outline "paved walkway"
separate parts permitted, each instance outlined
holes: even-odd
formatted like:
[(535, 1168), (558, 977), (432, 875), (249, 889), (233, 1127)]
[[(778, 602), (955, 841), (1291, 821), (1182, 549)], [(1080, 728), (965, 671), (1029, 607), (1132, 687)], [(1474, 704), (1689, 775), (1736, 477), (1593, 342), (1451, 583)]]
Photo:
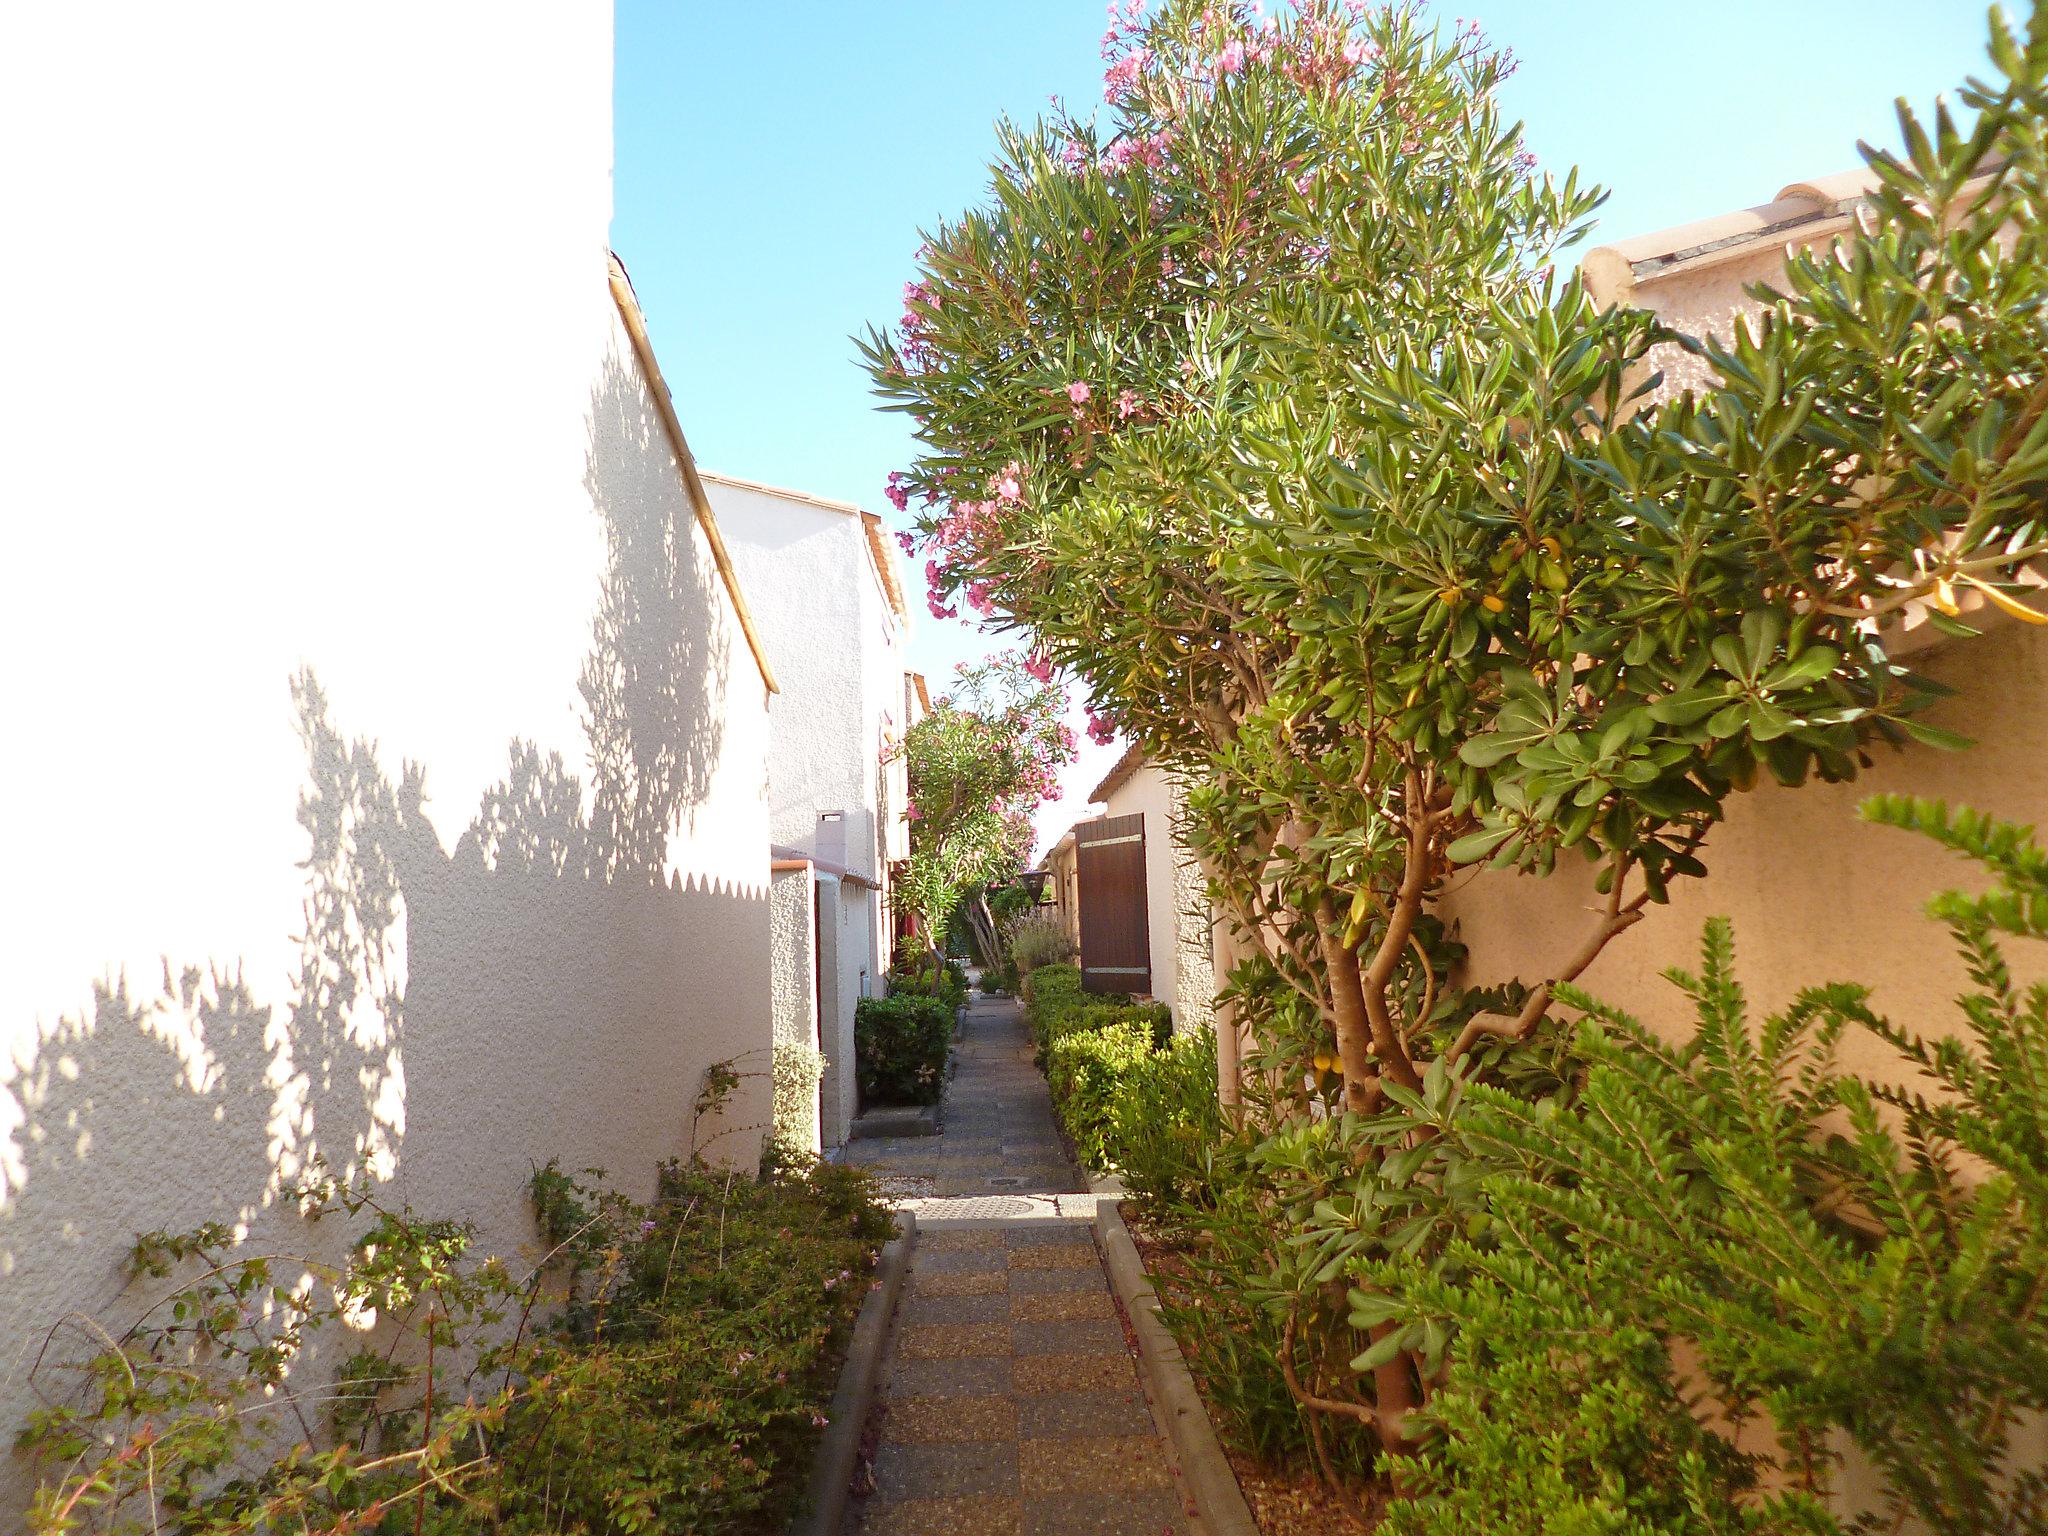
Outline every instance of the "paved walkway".
[(1177, 1536), (1185, 1531), (1180, 1490), (1139, 1383), (1136, 1363), (1093, 1240), (1093, 1200), (1062, 1148), (1017, 1003), (978, 997), (970, 1004), (939, 1136), (854, 1142), (848, 1159), (873, 1167), (918, 1212), (919, 1232), (883, 1376), (874, 1493), (851, 1517), (847, 1531), (879, 1536)]

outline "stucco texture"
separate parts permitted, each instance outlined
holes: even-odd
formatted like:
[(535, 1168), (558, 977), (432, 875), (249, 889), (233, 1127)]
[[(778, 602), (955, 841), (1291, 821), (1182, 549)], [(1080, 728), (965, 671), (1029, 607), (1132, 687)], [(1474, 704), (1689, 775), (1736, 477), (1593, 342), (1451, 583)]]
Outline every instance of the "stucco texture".
[[(1673, 964), (1696, 972), (1702, 926), (1712, 914), (1733, 922), (1740, 974), (1761, 1017), (1808, 984), (1842, 980), (1871, 984), (1879, 1010), (1928, 1034), (1952, 1033), (1960, 1022), (1952, 1000), (1970, 985), (1944, 931), (1920, 912), (1927, 897), (1954, 885), (1982, 886), (1974, 871), (1924, 837), (1864, 824), (1854, 814), (1861, 799), (1881, 791), (1933, 796), (2036, 825), (2048, 824), (2048, 752), (2038, 706), (2048, 695), (2048, 643), (2038, 631), (2007, 622), (1975, 640), (1953, 641), (1915, 658), (1919, 670), (1958, 691), (1928, 711), (1927, 720), (1976, 740), (1969, 751), (1875, 747), (1872, 768), (1852, 783), (1788, 788), (1767, 782), (1734, 797), (1703, 849), (1708, 877), (1674, 884), (1670, 901), (1611, 943), (1579, 984), (1674, 1035), (1690, 1026), (1686, 999), (1660, 974)], [(1488, 872), (1458, 876), (1443, 909), (1471, 950), (1463, 981), (1483, 985), (1518, 976), (1531, 983), (1552, 972), (1590, 932), (1601, 900), (1591, 889), (1591, 867), (1575, 861), (1547, 880)], [(1895, 1057), (1873, 1039), (1851, 1033), (1839, 1053), (1847, 1067), (1895, 1075)], [(2042, 958), (2017, 945), (2012, 956), (2021, 975), (2039, 974)]]
[[(145, 1299), (123, 1291), (121, 1263), (135, 1232), (226, 1219), (272, 1251), (332, 1255), (349, 1234), (281, 1211), (278, 1184), (315, 1164), (376, 1175), (423, 1214), (474, 1220), (485, 1251), (531, 1250), (524, 1185), (536, 1161), (604, 1167), (630, 1192), (651, 1193), (656, 1160), (693, 1150), (751, 1165), (768, 1110), (767, 697), (605, 281), (610, 31), (602, 8), (411, 16), (404, 33), (232, 6), (202, 17), (143, 17), (114, 40), (88, 15), (44, 15), (33, 94), (58, 123), (122, 101), (110, 122), (152, 121), (152, 134), (45, 138), (56, 174), (23, 189), (24, 222), (78, 237), (60, 281), (5, 286), (11, 379), (38, 378), (43, 397), (6, 403), (17, 446), (0, 465), (0, 504), (41, 510), (0, 530), (0, 639), (13, 744), (0, 770), (10, 804), (36, 807), (10, 839), (0, 996), (0, 1434), (10, 1439), (32, 1397), (26, 1364), (48, 1327), (73, 1308), (121, 1325)], [(698, 1124), (692, 1110), (708, 1063), (730, 1057), (750, 1071), (724, 1113)], [(248, 67), (251, 21), (269, 49), (323, 51), (317, 79)], [(0, 1508), (19, 1508), (25, 1468), (0, 1470)]]
[[(1705, 918), (1721, 914), (1733, 920), (1740, 974), (1761, 1017), (1808, 984), (1844, 980), (1871, 984), (1879, 1010), (1926, 1034), (1950, 1034), (1960, 1022), (1952, 1000), (1969, 985), (1944, 932), (1920, 913), (1927, 897), (1954, 884), (1981, 885), (1973, 870), (1925, 839), (1860, 823), (1855, 807), (1873, 792), (1898, 792), (1942, 798), (2027, 823), (2048, 826), (2048, 634), (1980, 610), (1981, 638), (1932, 641), (1924, 630), (1904, 641), (1911, 666), (1955, 690), (1925, 717), (1976, 742), (1968, 751), (1872, 746), (1872, 767), (1853, 783), (1787, 788), (1768, 781), (1731, 799), (1702, 851), (1709, 875), (1672, 886), (1672, 900), (1611, 943), (1579, 983), (1674, 1036), (1690, 1026), (1684, 997), (1661, 976), (1672, 965), (1696, 971)], [(1591, 931), (1600, 900), (1591, 889), (1591, 866), (1575, 862), (1545, 881), (1481, 871), (1456, 877), (1443, 909), (1471, 950), (1463, 981), (1484, 985), (1517, 976), (1531, 983), (1553, 973)], [(1736, 317), (1756, 309), (1745, 287), (1781, 277), (1785, 246), (1770, 241), (1702, 266), (1638, 281), (1626, 298), (1688, 334), (1727, 334)], [(1652, 360), (1666, 373), (1656, 399), (1706, 382), (1703, 362), (1667, 345)], [(1846, 1066), (1885, 1075), (1899, 1072), (1890, 1050), (1852, 1032), (1840, 1050)], [(2012, 956), (2022, 973), (2040, 961), (2021, 947)]]
[[(886, 912), (890, 841), (902, 841), (906, 778), (891, 752), (909, 723), (903, 651), (908, 623), (891, 605), (858, 508), (713, 475), (707, 484), (780, 687), (771, 707), (770, 816), (774, 840), (873, 882), (872, 886), (819, 871), (817, 1014), (826, 1067), (821, 1089), (821, 1131), (828, 1148), (843, 1144), (857, 1109), (853, 1066), (855, 1009), (860, 996), (877, 990), (888, 965)], [(842, 818), (828, 830), (819, 819), (831, 812)]]

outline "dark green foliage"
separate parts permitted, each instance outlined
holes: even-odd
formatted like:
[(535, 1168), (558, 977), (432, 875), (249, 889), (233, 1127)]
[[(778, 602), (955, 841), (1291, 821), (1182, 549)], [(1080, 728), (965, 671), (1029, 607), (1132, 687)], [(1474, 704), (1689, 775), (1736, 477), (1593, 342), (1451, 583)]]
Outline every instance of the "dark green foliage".
[(1173, 1030), (1171, 1012), (1163, 1003), (1139, 1003), (1126, 994), (1083, 992), (1078, 966), (1063, 963), (1041, 966), (1031, 971), (1024, 985), (1026, 1017), (1042, 1063), (1055, 1042), (1069, 1035), (1098, 1032), (1123, 1024), (1140, 1024), (1149, 1032), (1154, 1043), (1162, 1046)]
[(937, 965), (928, 952), (911, 950), (902, 963), (888, 974), (886, 986), (888, 995), (934, 998), (944, 1004), (949, 1011), (957, 1011), (967, 1000), (970, 990), (965, 967), (957, 958), (947, 957)]
[[(1700, 976), (1670, 975), (1693, 998), (1698, 1025), (1686, 1045), (1669, 1047), (1628, 1016), (1573, 991), (1567, 999), (1587, 1014), (1575, 1046), (1581, 1084), (1568, 1101), (1525, 1102), (1483, 1087), (1469, 1091), (1452, 1135), (1493, 1168), (1484, 1181), (1486, 1216), (1434, 1275), (1394, 1263), (1368, 1268), (1353, 1318), (1455, 1331), (1445, 1383), (1428, 1412), (1443, 1434), (1410, 1469), (1422, 1499), (1397, 1515), (1394, 1529), (1412, 1536), (1540, 1530), (1544, 1511), (1581, 1510), (1580, 1528), (1693, 1532), (1834, 1530), (1817, 1503), (1836, 1481), (1828, 1447), (1844, 1437), (1879, 1476), (1883, 1529), (1904, 1518), (1938, 1534), (2048, 1531), (2048, 1476), (2015, 1460), (2015, 1421), (2048, 1408), (2048, 1223), (2048, 988), (2015, 984), (1999, 936), (2048, 937), (2048, 863), (2025, 830), (1929, 803), (1888, 797), (1865, 808), (1870, 819), (1929, 832), (1983, 865), (1997, 882), (1988, 894), (1947, 893), (1930, 906), (1951, 928), (1977, 989), (1961, 1000), (1964, 1032), (1934, 1040), (1874, 1014), (1861, 987), (1811, 988), (1760, 1027), (1751, 1024), (1725, 923), (1709, 924)], [(1772, 1499), (1754, 1493), (1767, 1461), (1735, 1453), (1673, 1385), (1673, 1350), (1683, 1341), (1688, 1375), (1730, 1419), (1757, 1421), (1790, 1490)], [(1856, 1029), (1894, 1045), (1918, 1085), (1863, 1082), (1833, 1066), (1834, 1042)]]
[[(548, 1166), (535, 1173), (531, 1193), (549, 1255), (533, 1273), (472, 1254), (468, 1228), (380, 1207), (369, 1192), (322, 1181), (296, 1192), (310, 1218), (370, 1218), (342, 1266), (240, 1253), (224, 1228), (141, 1237), (133, 1255), (137, 1273), (181, 1282), (159, 1306), (78, 1367), (79, 1386), (33, 1416), (19, 1441), (44, 1474), (28, 1519), (37, 1536), (94, 1536), (175, 1530), (183, 1536), (267, 1536), (296, 1531), (384, 1536), (618, 1536), (663, 1531), (759, 1536), (784, 1529), (808, 1477), (810, 1453), (889, 1217), (860, 1172), (792, 1159), (768, 1178), (671, 1163), (647, 1206)], [(304, 1350), (317, 1337), (361, 1341), (331, 1372)]]
[(930, 996), (899, 992), (884, 998), (863, 998), (857, 1003), (855, 1025), (856, 1065), (861, 1102), (865, 1105), (934, 1105), (942, 1098), (952, 1039), (955, 1010), (950, 1002)]

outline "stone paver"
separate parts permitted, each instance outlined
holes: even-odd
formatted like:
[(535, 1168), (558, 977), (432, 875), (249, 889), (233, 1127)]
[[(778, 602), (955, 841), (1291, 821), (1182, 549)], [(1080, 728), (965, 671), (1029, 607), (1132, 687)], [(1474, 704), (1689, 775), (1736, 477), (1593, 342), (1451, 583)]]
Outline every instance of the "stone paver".
[(1186, 1536), (1182, 1491), (1156, 1430), (1092, 1235), (1093, 1201), (1078, 1170), (1066, 1161), (1016, 1003), (976, 997), (961, 1034), (940, 1136), (854, 1142), (848, 1158), (894, 1176), (927, 1180), (935, 1194), (902, 1202), (918, 1212), (919, 1231), (881, 1384), (873, 1493), (851, 1512), (846, 1532), (867, 1536)]

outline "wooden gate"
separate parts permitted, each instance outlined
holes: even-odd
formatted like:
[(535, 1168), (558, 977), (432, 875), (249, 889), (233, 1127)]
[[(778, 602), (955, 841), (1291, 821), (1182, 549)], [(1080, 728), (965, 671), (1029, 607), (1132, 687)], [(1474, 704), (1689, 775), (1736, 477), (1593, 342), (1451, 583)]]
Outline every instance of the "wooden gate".
[(1143, 817), (1140, 813), (1102, 819), (1076, 828), (1077, 871), (1079, 891), (1080, 966), (1084, 991), (1151, 993)]

